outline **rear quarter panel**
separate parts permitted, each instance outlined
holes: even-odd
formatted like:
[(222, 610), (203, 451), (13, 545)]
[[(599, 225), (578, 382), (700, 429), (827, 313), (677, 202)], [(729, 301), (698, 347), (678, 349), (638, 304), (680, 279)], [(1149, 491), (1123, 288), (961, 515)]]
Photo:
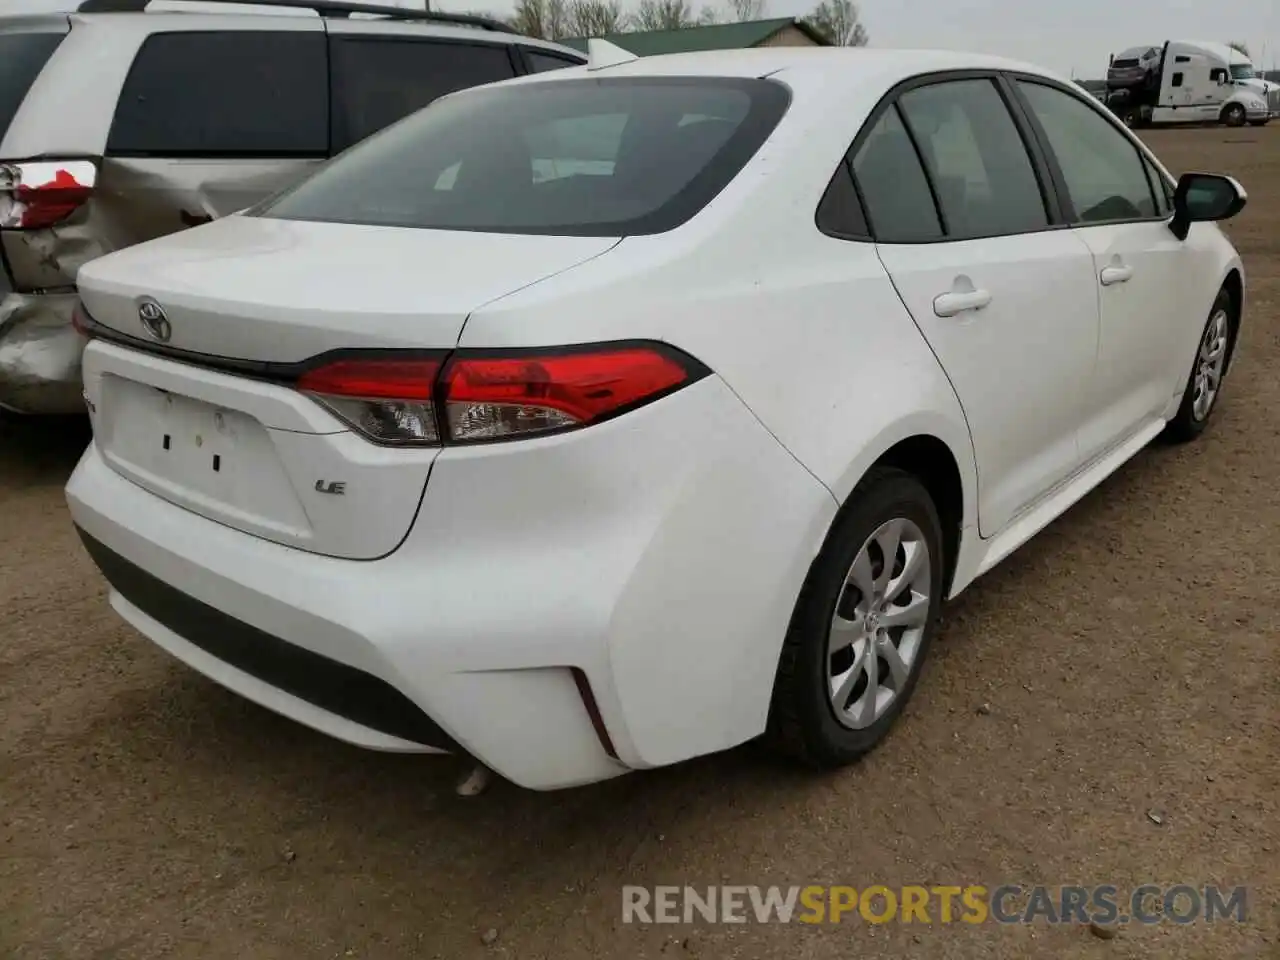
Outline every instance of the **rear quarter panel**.
[(843, 503), (869, 466), (896, 442), (917, 434), (931, 434), (946, 443), (958, 462), (965, 485), (965, 518), (975, 517), (973, 453), (962, 410), (938, 362), (912, 322), (871, 245), (834, 239), (819, 233), (812, 218), (829, 170), (813, 195), (778, 205), (783, 209), (762, 213), (767, 200), (740, 206), (728, 217), (708, 208), (707, 217), (669, 234), (626, 239), (604, 256), (482, 308), (470, 317), (460, 340), (461, 347), (533, 346), (640, 337), (664, 340), (692, 354), (719, 374), (768, 430)]

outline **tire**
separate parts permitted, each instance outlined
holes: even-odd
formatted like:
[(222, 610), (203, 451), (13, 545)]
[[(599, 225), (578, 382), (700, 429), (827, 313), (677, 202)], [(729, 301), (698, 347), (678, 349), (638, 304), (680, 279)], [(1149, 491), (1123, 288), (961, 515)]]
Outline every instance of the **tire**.
[[(1236, 307), (1229, 293), (1224, 288), (1217, 296), (1197, 344), (1192, 366), (1178, 411), (1168, 423), (1163, 435), (1166, 440), (1176, 443), (1184, 443), (1196, 439), (1208, 426), (1213, 412), (1216, 408), (1230, 363), (1237, 331)], [(1210, 381), (1206, 381), (1206, 363), (1216, 363), (1217, 385), (1205, 407), (1201, 401), (1203, 391)], [(1221, 353), (1220, 361), (1208, 361), (1204, 358), (1211, 353), (1216, 359), (1217, 355), (1212, 349), (1212, 343), (1217, 343)], [(1221, 334), (1217, 332), (1221, 327), (1226, 329)]]
[(1269, 123), (1269, 119), (1250, 121), (1250, 125), (1256, 127), (1265, 127)]
[(1122, 111), (1120, 119), (1127, 128), (1136, 130), (1142, 127), (1142, 114), (1140, 109), (1136, 107), (1131, 107)]
[[(912, 475), (896, 468), (876, 467), (858, 484), (832, 529), (804, 584), (782, 649), (772, 699), (766, 739), (774, 749), (814, 768), (837, 768), (857, 761), (885, 738), (914, 691), (935, 630), (944, 589), (945, 562), (941, 526), (937, 510), (925, 487)], [(864, 598), (855, 582), (884, 571), (875, 561), (884, 554), (871, 539), (888, 524), (896, 522), (903, 536), (889, 584), (904, 589), (899, 599), (918, 592), (927, 597), (907, 626), (894, 625), (880, 632), (899, 655), (893, 658), (902, 668), (896, 674), (880, 656), (866, 658), (867, 649), (886, 650), (865, 638), (876, 622), (840, 633), (852, 639), (834, 655), (830, 647), (836, 610), (843, 615), (842, 626), (853, 627)], [(873, 659), (882, 689), (892, 697), (868, 713), (861, 709), (882, 698), (866, 696)], [(854, 678), (844, 701), (846, 720), (837, 719), (833, 674), (839, 679)], [(904, 583), (906, 559), (917, 556), (921, 545), (928, 553), (913, 564), (912, 582)], [(894, 604), (877, 615), (885, 618), (905, 608)], [(927, 592), (918, 589), (927, 576)], [(858, 648), (865, 652), (858, 667)]]
[(1239, 127), (1244, 125), (1247, 117), (1245, 109), (1241, 104), (1236, 103), (1225, 106), (1220, 115), (1220, 122), (1230, 127)]

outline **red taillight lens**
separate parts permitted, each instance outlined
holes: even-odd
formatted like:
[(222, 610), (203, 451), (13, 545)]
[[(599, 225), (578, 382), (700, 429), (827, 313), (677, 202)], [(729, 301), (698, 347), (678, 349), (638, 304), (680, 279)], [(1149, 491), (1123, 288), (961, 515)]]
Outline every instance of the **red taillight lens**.
[(0, 227), (23, 229), (38, 229), (53, 226), (67, 219), (92, 196), (97, 176), (96, 167), (89, 161), (35, 161), (0, 165)]
[(626, 345), (503, 354), (457, 351), (443, 368), (441, 357), (422, 358), (353, 356), (325, 363), (301, 375), (296, 385), (376, 443), (428, 445), (510, 439), (592, 424), (648, 402), (701, 378), (707, 372), (697, 362), (664, 345)]
[(433, 400), (433, 393), (440, 368), (439, 358), (338, 359), (304, 373), (297, 382), (298, 389), (310, 394), (335, 414), (376, 442), (400, 445), (436, 445), (440, 440)]
[(496, 439), (579, 426), (598, 421), (675, 389), (690, 380), (690, 370), (673, 355), (652, 347), (630, 347), (559, 354), (492, 357), (458, 355), (447, 367), (441, 392), (447, 415), (449, 438), (459, 442)]

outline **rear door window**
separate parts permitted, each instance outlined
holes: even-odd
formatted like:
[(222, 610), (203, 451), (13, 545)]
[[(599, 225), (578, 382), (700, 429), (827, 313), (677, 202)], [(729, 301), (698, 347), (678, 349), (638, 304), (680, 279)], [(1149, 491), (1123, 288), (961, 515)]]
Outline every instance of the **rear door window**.
[(0, 34), (0, 141), (2, 141), (10, 125), (33, 83), (64, 37), (62, 33), (13, 32)]
[(496, 44), (356, 37), (334, 37), (331, 41), (335, 147), (340, 149), (359, 141), (427, 105), (442, 96), (466, 88), (512, 78), (516, 73), (508, 46)]
[(108, 153), (119, 156), (204, 157), (271, 157), (324, 156), (329, 148), (327, 60), (324, 33), (305, 31), (229, 31), (154, 34), (145, 41), (125, 81), (108, 141)]
[(597, 236), (659, 233), (684, 223), (717, 195), (753, 156), (781, 118), (790, 100), (786, 88), (770, 80), (750, 79), (637, 77), (516, 84), (463, 92), (444, 99), (365, 141), (255, 212), (273, 218), (502, 233)]
[(993, 81), (986, 79), (939, 82), (904, 92), (899, 104), (920, 150), (940, 204), (948, 237), (956, 240), (1016, 234), (1045, 229), (1049, 222), (1045, 202), (1031, 158), (1013, 119)]

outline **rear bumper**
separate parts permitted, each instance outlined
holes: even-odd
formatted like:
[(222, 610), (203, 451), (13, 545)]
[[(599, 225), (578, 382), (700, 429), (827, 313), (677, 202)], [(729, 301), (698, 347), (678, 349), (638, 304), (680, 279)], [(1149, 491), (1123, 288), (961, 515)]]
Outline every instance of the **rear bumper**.
[(83, 412), (81, 361), (86, 341), (73, 328), (71, 318), (77, 299), (75, 293), (25, 294), (9, 292), (0, 297), (0, 407), (27, 414), (70, 414)]
[[(399, 550), (375, 562), (321, 557), (252, 537), (169, 504), (113, 472), (91, 445), (67, 486), (71, 514), (112, 586), (111, 605), (133, 626), (191, 666), (250, 699), (340, 739), (379, 750), (464, 750), (511, 781), (534, 790), (568, 787), (735, 746), (763, 732), (779, 650), (800, 585), (836, 511), (831, 495), (763, 429), (722, 382), (712, 377), (654, 404), (589, 430), (519, 444), (445, 450), (437, 460), (415, 525)], [(590, 708), (579, 688), (582, 677), (590, 691)]]
[(106, 578), (119, 604), (129, 611), (128, 619), (146, 619), (184, 644), (311, 707), (382, 735), (388, 747), (399, 741), (412, 749), (421, 747), (454, 752), (458, 745), (411, 701), (380, 678), (282, 640), (180, 592), (123, 557), (77, 527), (87, 551)]

